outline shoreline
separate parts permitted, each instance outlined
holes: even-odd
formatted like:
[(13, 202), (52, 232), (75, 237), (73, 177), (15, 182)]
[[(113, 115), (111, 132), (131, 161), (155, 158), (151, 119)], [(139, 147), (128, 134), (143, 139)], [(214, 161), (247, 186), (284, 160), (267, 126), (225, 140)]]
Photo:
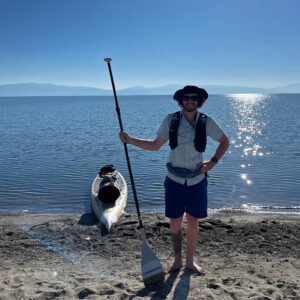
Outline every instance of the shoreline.
[[(300, 221), (299, 214), (286, 213), (254, 213), (230, 211), (221, 211), (209, 214), (208, 218), (199, 221), (199, 235), (195, 258), (207, 271), (206, 276), (198, 276), (183, 268), (178, 273), (166, 275), (164, 284), (144, 288), (141, 276), (141, 243), (136, 214), (124, 214), (109, 235), (100, 223), (90, 214), (76, 215), (36, 215), (12, 213), (0, 215), (1, 240), (0, 245), (0, 299), (217, 299), (299, 299), (300, 295)], [(171, 262), (172, 254), (168, 220), (162, 213), (141, 213), (148, 242), (161, 261), (166, 271)]]
[[(208, 208), (208, 215), (219, 214), (224, 212), (227, 213), (237, 213), (260, 214), (275, 214), (273, 215), (285, 214), (300, 215), (300, 206), (276, 206), (267, 206), (247, 204), (243, 204), (237, 207), (232, 207), (226, 206), (218, 208)], [(87, 203), (85, 212), (77, 211), (65, 213), (61, 211), (47, 211), (43, 214), (41, 211), (37, 211), (28, 209), (21, 210), (5, 211), (0, 211), (0, 216), (8, 216), (13, 215), (17, 216), (26, 215), (54, 215), (58, 216), (63, 215), (81, 215), (86, 213), (90, 213), (88, 203)], [(164, 208), (152, 208), (150, 209), (145, 209), (141, 210), (141, 214), (164, 214)], [(130, 210), (125, 210), (125, 214), (136, 214), (135, 206)]]

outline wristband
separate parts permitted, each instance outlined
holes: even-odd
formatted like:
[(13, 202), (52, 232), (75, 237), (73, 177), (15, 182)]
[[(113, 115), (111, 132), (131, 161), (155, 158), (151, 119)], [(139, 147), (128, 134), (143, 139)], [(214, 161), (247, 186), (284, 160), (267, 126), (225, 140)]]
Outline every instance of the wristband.
[(212, 162), (217, 163), (218, 161), (218, 160), (214, 155), (211, 159)]

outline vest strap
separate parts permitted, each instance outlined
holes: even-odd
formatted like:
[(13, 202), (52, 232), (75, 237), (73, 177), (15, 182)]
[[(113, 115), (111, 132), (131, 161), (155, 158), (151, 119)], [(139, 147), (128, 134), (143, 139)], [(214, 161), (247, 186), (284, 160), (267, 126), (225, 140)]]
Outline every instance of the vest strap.
[(178, 143), (177, 137), (178, 135), (178, 130), (180, 122), (180, 111), (178, 111), (173, 114), (173, 117), (171, 121), (169, 133), (169, 145), (171, 149), (175, 149), (177, 147)]
[[(200, 114), (195, 127), (195, 133), (194, 144), (197, 151), (201, 153), (205, 151), (206, 146), (207, 142), (206, 131), (206, 123), (207, 117), (204, 113), (200, 113)], [(178, 145), (178, 130), (180, 122), (180, 111), (176, 111), (173, 115), (170, 126), (169, 135), (169, 145), (172, 150), (176, 148)]]

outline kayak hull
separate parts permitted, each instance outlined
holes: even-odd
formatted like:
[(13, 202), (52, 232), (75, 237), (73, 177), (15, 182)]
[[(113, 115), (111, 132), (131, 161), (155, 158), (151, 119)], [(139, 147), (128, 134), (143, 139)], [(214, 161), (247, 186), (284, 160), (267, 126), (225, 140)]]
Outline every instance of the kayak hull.
[(116, 171), (116, 175), (118, 179), (120, 186), (120, 195), (117, 200), (111, 203), (105, 203), (99, 200), (98, 195), (99, 189), (102, 179), (97, 175), (93, 182), (91, 192), (91, 208), (92, 212), (97, 218), (101, 223), (105, 225), (109, 232), (111, 228), (115, 223), (117, 223), (119, 219), (123, 214), (127, 204), (128, 191), (126, 182), (124, 178), (120, 172)]

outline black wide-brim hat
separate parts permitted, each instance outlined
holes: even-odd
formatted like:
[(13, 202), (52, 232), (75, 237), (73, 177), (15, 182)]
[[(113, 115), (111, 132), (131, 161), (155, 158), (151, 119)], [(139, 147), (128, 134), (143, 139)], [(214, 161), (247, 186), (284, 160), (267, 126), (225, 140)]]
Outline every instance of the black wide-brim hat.
[(173, 97), (174, 100), (179, 101), (181, 100), (184, 94), (189, 94), (194, 93), (198, 94), (201, 99), (205, 100), (208, 98), (208, 94), (205, 89), (200, 88), (196, 86), (189, 85), (187, 86), (186, 86), (182, 89), (176, 91)]

